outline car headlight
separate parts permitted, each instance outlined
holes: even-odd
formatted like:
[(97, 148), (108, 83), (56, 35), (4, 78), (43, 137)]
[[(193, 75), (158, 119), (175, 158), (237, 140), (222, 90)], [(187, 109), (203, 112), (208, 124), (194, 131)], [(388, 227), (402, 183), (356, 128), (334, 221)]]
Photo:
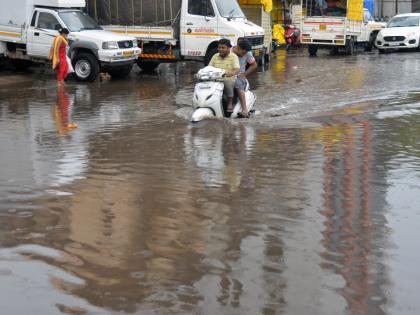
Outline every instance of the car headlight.
[(138, 41), (137, 40), (133, 40), (133, 47), (137, 48), (138, 46)]
[(407, 34), (407, 37), (412, 37), (416, 35), (416, 33), (415, 32), (411, 32)]
[(113, 42), (104, 42), (102, 46), (103, 49), (109, 50), (114, 49), (118, 49), (119, 47), (118, 48), (118, 44), (119, 43), (111, 41)]

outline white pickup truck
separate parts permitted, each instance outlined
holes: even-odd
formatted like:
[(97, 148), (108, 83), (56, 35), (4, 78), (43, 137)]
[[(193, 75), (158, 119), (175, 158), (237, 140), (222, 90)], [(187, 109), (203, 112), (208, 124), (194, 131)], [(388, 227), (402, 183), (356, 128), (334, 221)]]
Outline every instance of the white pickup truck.
[(137, 40), (132, 36), (117, 34), (104, 30), (92, 19), (79, 9), (85, 7), (85, 0), (15, 0), (11, 1), (2, 1), (2, 8), (0, 12), (0, 56), (8, 58), (20, 69), (28, 67), (35, 62), (46, 63), (54, 38), (58, 33), (58, 29), (63, 28), (69, 29), (69, 53), (75, 72), (76, 79), (80, 81), (94, 81), (98, 76), (100, 72), (106, 72), (115, 77), (121, 77), (129, 74), (141, 51), (138, 47)]
[(302, 22), (301, 43), (308, 45), (309, 55), (315, 56), (319, 48), (330, 49), (335, 53), (340, 49), (344, 49), (347, 55), (353, 55), (355, 45), (363, 45), (369, 52), (373, 47), (374, 41), (379, 31), (386, 26), (375, 22), (371, 16), (368, 10), (363, 8), (363, 0), (337, 0), (328, 3), (328, 7), (321, 9), (311, 1), (307, 1), (302, 9)]

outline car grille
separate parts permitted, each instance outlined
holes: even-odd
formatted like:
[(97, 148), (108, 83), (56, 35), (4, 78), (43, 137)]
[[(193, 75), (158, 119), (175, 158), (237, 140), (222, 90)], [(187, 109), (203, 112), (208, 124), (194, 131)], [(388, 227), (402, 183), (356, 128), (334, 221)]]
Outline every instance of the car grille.
[(119, 41), (118, 44), (119, 48), (122, 49), (133, 48), (133, 41)]
[(405, 39), (405, 37), (403, 36), (385, 36), (384, 39), (385, 41), (389, 42), (404, 41)]
[(256, 37), (245, 37), (246, 40), (253, 46), (258, 46), (263, 45), (264, 41), (264, 36), (260, 36)]

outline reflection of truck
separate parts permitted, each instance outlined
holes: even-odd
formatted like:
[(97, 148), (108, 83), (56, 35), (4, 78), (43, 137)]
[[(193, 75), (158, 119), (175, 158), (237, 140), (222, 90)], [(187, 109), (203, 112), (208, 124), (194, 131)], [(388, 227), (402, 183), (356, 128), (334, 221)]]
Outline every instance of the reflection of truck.
[(337, 51), (342, 48), (349, 55), (353, 54), (354, 50), (355, 44), (362, 44), (368, 49), (372, 48), (371, 34), (375, 29), (373, 21), (365, 20), (363, 4), (363, 0), (346, 0), (324, 1), (325, 5), (322, 9), (316, 4), (323, 1), (308, 0), (302, 3), (303, 7), (302, 12), (302, 31), (301, 42), (308, 45), (309, 54), (313, 56), (316, 55), (318, 48), (328, 48)]
[(107, 32), (98, 27), (95, 21), (78, 9), (85, 6), (85, 0), (15, 0), (11, 1), (3, 1), (0, 13), (0, 55), (11, 59), (17, 68), (26, 68), (34, 62), (46, 62), (55, 36), (59, 34), (57, 29), (66, 28), (70, 29), (69, 40), (70, 46), (69, 51), (75, 71), (76, 78), (81, 81), (94, 81), (98, 76), (100, 71), (106, 71), (115, 76), (122, 76), (129, 73), (135, 60), (140, 52), (134, 37)]
[(255, 51), (262, 53), (264, 48), (264, 29), (247, 20), (237, 1), (233, 0), (162, 0), (146, 1), (140, 0), (114, 1), (88, 0), (88, 14), (96, 18), (105, 29), (119, 33), (133, 35), (139, 40), (139, 44), (143, 51), (139, 58), (138, 63), (141, 68), (147, 70), (155, 69), (161, 62), (175, 62), (181, 60), (191, 60), (208, 61), (217, 51), (217, 41), (223, 37), (228, 38), (235, 44), (239, 37), (245, 37), (250, 41)]
[(261, 58), (262, 61), (269, 60), (270, 54), (272, 50), (272, 42), (273, 38), (272, 33), (272, 21), (271, 12), (267, 12), (262, 4), (252, 4), (257, 3), (261, 1), (240, 0), (239, 2), (242, 9), (247, 18), (254, 23), (262, 27), (264, 30), (265, 37), (264, 38), (264, 59)]

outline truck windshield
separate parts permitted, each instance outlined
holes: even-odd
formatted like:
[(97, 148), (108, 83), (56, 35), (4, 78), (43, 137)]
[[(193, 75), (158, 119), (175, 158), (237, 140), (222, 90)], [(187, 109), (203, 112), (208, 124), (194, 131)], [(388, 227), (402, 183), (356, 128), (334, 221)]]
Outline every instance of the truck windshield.
[(417, 16), (403, 16), (399, 17), (395, 17), (389, 22), (388, 27), (414, 27), (419, 26), (419, 17)]
[(72, 32), (76, 32), (86, 30), (100, 30), (102, 29), (91, 17), (84, 13), (80, 11), (65, 11), (59, 13), (60, 18), (63, 20), (67, 28)]
[(235, 0), (215, 0), (216, 2), (217, 7), (221, 16), (227, 18), (245, 18), (245, 16), (237, 1)]

